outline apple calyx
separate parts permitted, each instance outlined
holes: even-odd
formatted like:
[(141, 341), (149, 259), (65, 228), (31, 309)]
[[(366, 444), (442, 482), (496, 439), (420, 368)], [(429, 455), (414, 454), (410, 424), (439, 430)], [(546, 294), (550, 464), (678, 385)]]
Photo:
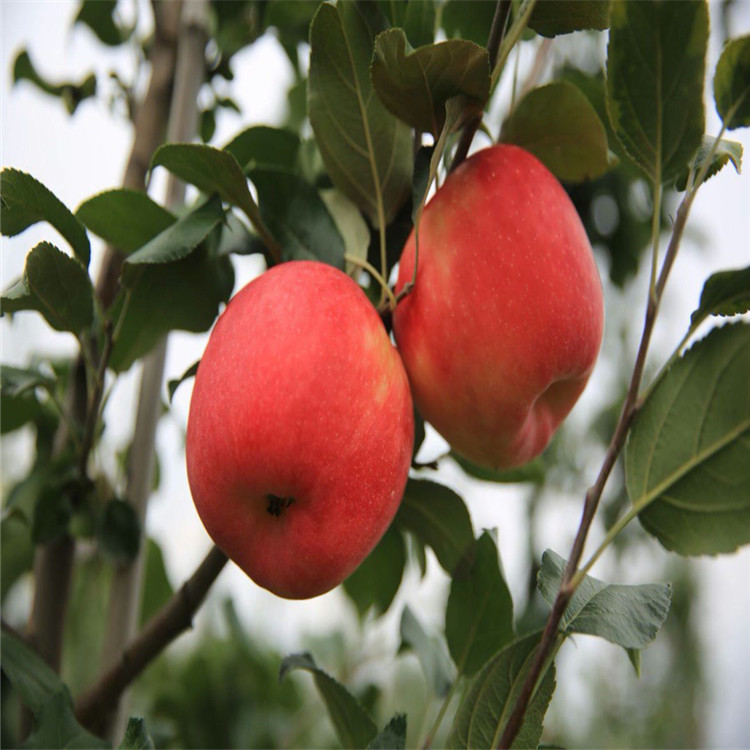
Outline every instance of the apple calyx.
[(280, 517), (285, 508), (288, 508), (294, 501), (294, 497), (281, 497), (270, 493), (266, 496), (268, 500), (267, 511), (271, 516)]

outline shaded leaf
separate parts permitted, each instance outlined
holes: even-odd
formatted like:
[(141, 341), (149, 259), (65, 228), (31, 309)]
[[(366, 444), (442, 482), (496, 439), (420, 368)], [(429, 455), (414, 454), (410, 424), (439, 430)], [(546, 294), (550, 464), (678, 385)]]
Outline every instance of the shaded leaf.
[[(741, 171), (743, 148), (739, 142), (721, 139), (718, 143), (703, 181), (707, 180), (715, 175), (731, 161), (738, 175)], [(704, 166), (713, 150), (717, 139), (704, 135), (702, 143), (696, 154), (694, 163), (691, 169), (686, 169), (676, 178), (675, 185), (677, 190), (682, 191), (686, 189), (688, 177), (691, 170), (696, 176)]]
[(177, 220), (173, 214), (155, 202), (143, 192), (125, 189), (112, 189), (98, 194), (82, 203), (76, 211), (76, 217), (86, 225), (88, 229), (114, 247), (126, 254), (132, 253), (143, 246), (150, 240)]
[(653, 182), (664, 183), (676, 177), (684, 169), (700, 145), (704, 130), (703, 84), (708, 34), (708, 10), (704, 0), (675, 0), (671, 2), (617, 2), (612, 7), (607, 60), (607, 106), (614, 131), (628, 154)]
[(93, 748), (110, 748), (110, 744), (88, 732), (77, 723), (74, 715), (72, 701), (67, 690), (63, 688), (63, 692), (56, 693), (44, 702), (36, 716), (35, 729), (26, 739), (21, 747), (30, 750), (48, 750), (54, 748), (77, 750), (87, 750)]
[(324, 162), (334, 184), (364, 212), (373, 225), (378, 225), (381, 212), (385, 225), (389, 224), (409, 195), (412, 171), (411, 135), (408, 127), (388, 112), (372, 91), (369, 69), (373, 48), (374, 30), (363, 6), (355, 3), (340, 3), (337, 7), (324, 2), (318, 9), (311, 25), (310, 38), (311, 50), (308, 89), (308, 114)]
[(404, 750), (406, 743), (407, 719), (405, 714), (396, 714), (389, 722), (382, 731), (375, 736), (367, 746), (367, 750)]
[(447, 487), (428, 480), (408, 479), (403, 499), (396, 517), (398, 526), (414, 534), (422, 543), (430, 546), (444, 570), (451, 574), (459, 563), (471, 550), (474, 544), (474, 537), (470, 515), (462, 498)]
[(198, 247), (224, 218), (224, 213), (221, 202), (217, 196), (213, 196), (173, 223), (151, 239), (142, 247), (128, 256), (125, 262), (130, 265), (171, 263), (186, 257)]
[(400, 623), (400, 633), (402, 644), (412, 649), (417, 655), (429, 686), (438, 697), (444, 697), (450, 690), (456, 675), (444, 640), (427, 633), (410, 608), (406, 606), (403, 611)]
[(97, 538), (99, 547), (105, 556), (118, 564), (126, 564), (132, 561), (137, 554), (141, 543), (141, 526), (137, 513), (131, 504), (123, 500), (115, 498), (108, 503), (105, 508), (97, 530)]
[(354, 603), (360, 616), (364, 616), (373, 607), (376, 614), (385, 613), (390, 606), (400, 586), (406, 561), (406, 555), (403, 537), (395, 527), (391, 526), (372, 551), (359, 566), (343, 583), (344, 590)]
[(300, 144), (299, 136), (294, 131), (264, 126), (253, 126), (241, 132), (222, 149), (231, 152), (244, 171), (250, 168), (268, 166), (294, 170), (297, 161)]
[(691, 314), (691, 325), (695, 326), (710, 315), (731, 316), (750, 312), (750, 266), (743, 269), (731, 270), (714, 273), (706, 281), (703, 287), (698, 308)]
[(21, 513), (11, 513), (4, 516), (0, 522), (0, 603), (4, 600), (6, 595), (18, 578), (26, 572), (31, 570), (34, 556), (34, 547), (31, 537), (31, 530), (29, 524)]
[(142, 591), (139, 623), (141, 627), (155, 614), (163, 607), (172, 595), (174, 591), (167, 574), (161, 549), (157, 543), (152, 538), (148, 538), (146, 543), (145, 568)]
[(56, 330), (78, 333), (93, 323), (93, 289), (88, 275), (82, 266), (50, 243), (42, 242), (35, 246), (27, 256), (23, 278), (6, 291), (0, 300), (2, 314), (28, 310), (39, 311), (48, 323)]
[(750, 126), (750, 34), (727, 41), (717, 64), (714, 79), (714, 93), (717, 110), (725, 125), (728, 130)]
[(483, 481), (503, 483), (516, 483), (527, 482), (535, 484), (543, 484), (546, 474), (543, 461), (538, 458), (518, 468), (500, 471), (491, 469), (477, 465), (451, 450), (450, 456), (461, 468), (468, 475)]
[(23, 395), (24, 393), (37, 387), (42, 387), (48, 390), (54, 388), (55, 382), (54, 378), (47, 375), (36, 369), (28, 368), (20, 368), (7, 365), (3, 365), (0, 371), (0, 381), (3, 393), (15, 397)]
[(495, 13), (496, 3), (479, 0), (449, 0), (443, 5), (440, 18), (442, 27), (449, 39), (457, 37), (470, 40), (482, 46), (487, 46), (490, 31)]
[(76, 256), (86, 268), (90, 258), (90, 245), (85, 229), (81, 223), (52, 192), (32, 176), (17, 169), (5, 168), (0, 174), (0, 230), (4, 236), (16, 236), (32, 225), (41, 221), (45, 221), (55, 228), (70, 245)]
[(463, 95), (477, 101), (474, 107), (481, 112), (489, 96), (490, 86), (489, 56), (486, 49), (470, 41), (454, 40), (423, 46), (407, 53), (407, 41), (403, 29), (386, 30), (376, 37), (371, 72), (373, 86), (379, 98), (392, 113), (419, 131), (432, 133), (437, 140), (445, 120), (445, 102), (454, 96)]
[[(641, 650), (652, 642), (666, 619), (671, 601), (671, 584), (622, 585), (606, 583), (590, 576), (586, 575), (579, 585), (569, 603), (560, 623), (560, 630), (599, 636), (627, 650)], [(546, 550), (542, 557), (542, 563), (537, 579), (538, 587), (547, 604), (553, 604), (561, 584), (566, 561), (551, 550)]]
[(542, 36), (549, 37), (570, 33), (579, 30), (603, 30), (609, 28), (610, 0), (556, 0), (552, 2), (537, 2), (528, 21), (528, 26)]
[(626, 452), (626, 483), (628, 494), (643, 526), (667, 548), (684, 555), (727, 553), (750, 541), (750, 363), (750, 325), (738, 323), (713, 330), (695, 345), (666, 372), (644, 403), (634, 422)]
[[(335, 188), (320, 190), (319, 195), (333, 220), (344, 243), (344, 248), (347, 256), (363, 261), (367, 260), (367, 254), (370, 241), (370, 231), (366, 221), (354, 203)], [(347, 273), (356, 278), (360, 270), (359, 266), (346, 259), (345, 266)]]
[(153, 750), (154, 744), (146, 729), (144, 718), (136, 717), (130, 717), (128, 721), (123, 739), (119, 746), (119, 750)]
[[(473, 679), (459, 706), (446, 745), (450, 748), (495, 748), (498, 743), (535, 655), (541, 635), (536, 633), (516, 641), (502, 649)], [(537, 748), (541, 737), (543, 720), (555, 686), (555, 671), (553, 663), (548, 670), (529, 705), (521, 728), (512, 745), (513, 748)]]
[(346, 688), (318, 667), (309, 653), (299, 653), (285, 657), (280, 668), (280, 680), (291, 670), (300, 669), (310, 672), (313, 676), (317, 688), (325, 702), (331, 719), (342, 745), (346, 748), (364, 748), (377, 735), (377, 727), (362, 707)]
[(200, 359), (186, 369), (179, 378), (169, 380), (167, 385), (169, 397), (169, 402), (171, 403), (174, 397), (174, 395), (178, 387), (186, 380), (195, 376), (200, 362)]
[(500, 649), (509, 643), (514, 637), (513, 618), (513, 602), (499, 560), (497, 546), (491, 535), (485, 530), (477, 541), (475, 559), (467, 573), (453, 576), (446, 609), (445, 622), (446, 636), (451, 655), (461, 674), (470, 676), (476, 672)]
[(611, 167), (606, 131), (595, 110), (586, 97), (577, 87), (566, 81), (557, 81), (532, 90), (519, 103), (502, 126), (501, 141), (518, 145), (533, 154), (560, 180), (571, 182), (587, 181), (601, 175)]

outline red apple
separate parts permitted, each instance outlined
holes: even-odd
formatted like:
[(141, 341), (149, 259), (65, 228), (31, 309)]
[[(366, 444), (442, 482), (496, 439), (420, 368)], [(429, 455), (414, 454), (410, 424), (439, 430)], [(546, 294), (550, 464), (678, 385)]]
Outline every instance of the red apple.
[(197, 371), (188, 420), (186, 453), (188, 477), (197, 512), (214, 542), (259, 585), (286, 598), (309, 598), (326, 592), (346, 578), (369, 553), (388, 527), (400, 503), (409, 468), (413, 441), (413, 412), (406, 374), (379, 316), (360, 288), (344, 273), (322, 263), (299, 261), (277, 265), (244, 287), (230, 302), (215, 326)]
[[(586, 386), (600, 347), (603, 328), (603, 292), (588, 238), (571, 201), (555, 177), (532, 154), (512, 145), (498, 145), (476, 153), (450, 175), (425, 209), (420, 226), (417, 274), (414, 290), (400, 302), (394, 315), (394, 335), (409, 377), (414, 400), (420, 412), (459, 454), (479, 464), (500, 469), (522, 465), (541, 453)], [(403, 250), (396, 291), (412, 279), (415, 247), (413, 233)]]

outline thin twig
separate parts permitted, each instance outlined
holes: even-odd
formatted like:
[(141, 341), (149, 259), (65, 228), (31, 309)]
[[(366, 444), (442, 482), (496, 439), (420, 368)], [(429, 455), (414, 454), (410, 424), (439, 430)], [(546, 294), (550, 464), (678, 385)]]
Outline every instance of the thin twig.
[(227, 562), (227, 556), (215, 545), (187, 582), (173, 595), (162, 609), (150, 620), (139, 634), (122, 653), (119, 661), (75, 701), (76, 716), (81, 725), (96, 731), (107, 715), (116, 706), (121, 694), (156, 656), (180, 634), (191, 627), (193, 618), (210, 588)]

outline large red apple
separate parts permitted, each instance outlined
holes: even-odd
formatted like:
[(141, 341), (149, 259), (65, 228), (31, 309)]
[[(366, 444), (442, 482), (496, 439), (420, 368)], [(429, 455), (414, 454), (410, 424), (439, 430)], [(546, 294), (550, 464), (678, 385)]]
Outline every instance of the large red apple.
[(377, 313), (360, 288), (342, 272), (321, 263), (302, 261), (275, 266), (242, 289), (230, 302), (216, 324), (198, 368), (189, 412), (186, 452), (189, 483), (198, 514), (215, 543), (258, 584), (285, 598), (309, 598), (326, 592), (347, 577), (369, 553), (389, 525), (399, 505), (409, 469), (413, 439), (413, 412), (406, 373)]
[[(588, 238), (571, 201), (554, 176), (532, 155), (516, 146), (498, 145), (476, 153), (450, 175), (425, 209), (420, 226), (417, 274), (414, 290), (400, 302), (394, 316), (394, 333), (419, 411), (462, 456), (494, 469), (524, 465), (542, 451), (585, 387), (599, 351), (603, 328), (602, 288)], [(403, 249), (396, 291), (412, 279), (414, 264), (414, 234)]]

